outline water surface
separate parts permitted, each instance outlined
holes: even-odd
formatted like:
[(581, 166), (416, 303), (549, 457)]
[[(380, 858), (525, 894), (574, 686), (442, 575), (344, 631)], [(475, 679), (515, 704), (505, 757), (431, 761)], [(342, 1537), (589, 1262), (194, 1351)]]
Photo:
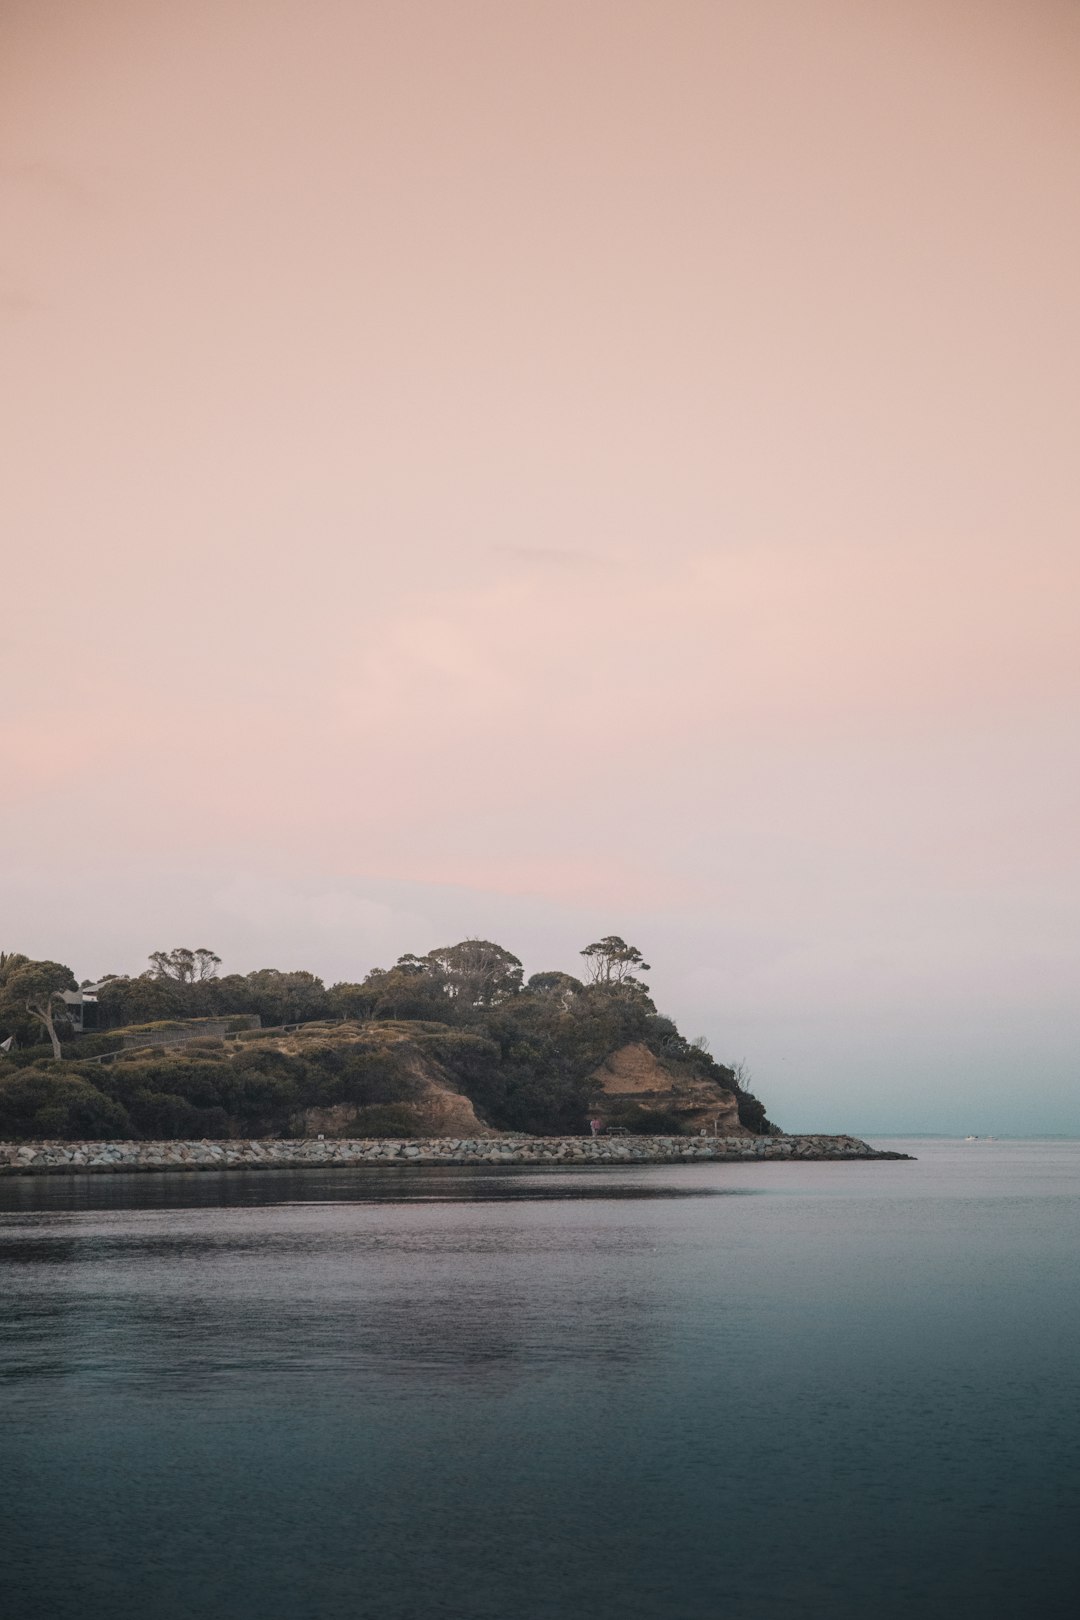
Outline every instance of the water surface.
[(916, 1143), (917, 1163), (724, 1164), (573, 1170), (469, 1167), (0, 1180), (0, 1378), (5, 1487), (1, 1590), (8, 1613), (52, 1620), (415, 1620), (755, 1620), (1058, 1616), (1074, 1612), (1080, 1464), (1080, 1143)]

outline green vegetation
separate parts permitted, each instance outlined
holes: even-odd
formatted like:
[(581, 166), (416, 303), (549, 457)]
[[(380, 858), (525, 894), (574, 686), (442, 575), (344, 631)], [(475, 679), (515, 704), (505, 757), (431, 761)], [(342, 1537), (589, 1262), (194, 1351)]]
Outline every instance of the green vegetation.
[[(462, 1093), (495, 1129), (543, 1133), (581, 1133), (598, 1100), (594, 1072), (612, 1053), (632, 1042), (646, 1046), (673, 1076), (712, 1081), (737, 1094), (740, 1121), (756, 1133), (771, 1130), (763, 1107), (729, 1068), (714, 1061), (703, 1042), (689, 1043), (655, 1008), (640, 974), (649, 970), (639, 951), (612, 935), (583, 949), (585, 979), (554, 970), (524, 978), (521, 961), (491, 941), (469, 940), (370, 971), (362, 981), (327, 986), (310, 972), (262, 969), (247, 975), (218, 975), (219, 958), (206, 948), (154, 952), (147, 973), (98, 982), (92, 1032), (73, 1033), (61, 992), (76, 988), (73, 974), (60, 964), (0, 955), (0, 1038), (12, 1047), (0, 1060), (0, 1138), (128, 1138), (159, 1139), (302, 1134), (305, 1111), (346, 1107), (357, 1130), (366, 1135), (414, 1135), (427, 1075)], [(611, 1122), (632, 1130), (674, 1132), (685, 1128), (677, 1115), (624, 1101), (608, 1112)], [(282, 1026), (303, 1024), (302, 1037), (285, 1035)], [(267, 1028), (242, 1029), (254, 1014)]]
[(61, 1046), (55, 1023), (64, 1016), (63, 991), (76, 989), (76, 982), (70, 969), (52, 961), (34, 961), (17, 953), (0, 953), (0, 1019), (20, 1019), (44, 1029), (49, 1038), (53, 1059), (61, 1058)]

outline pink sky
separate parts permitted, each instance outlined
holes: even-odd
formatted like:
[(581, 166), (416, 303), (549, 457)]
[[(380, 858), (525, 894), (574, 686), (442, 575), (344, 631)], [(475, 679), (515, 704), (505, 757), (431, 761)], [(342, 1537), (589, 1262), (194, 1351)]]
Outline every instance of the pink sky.
[(4, 410), (0, 946), (62, 957), (82, 976), (140, 968), (151, 948), (209, 943), (235, 968), (306, 965), (334, 979), (472, 933), (495, 936), (536, 968), (566, 966), (597, 932), (622, 931), (653, 960), (656, 998), (724, 1056), (745, 1057), (772, 1112), (790, 1126), (1080, 1130), (1077, 1072), (1078, 393), (1080, 389), (1080, 8), (1063, 0), (571, 0), (393, 0), (0, 0), (0, 319)]

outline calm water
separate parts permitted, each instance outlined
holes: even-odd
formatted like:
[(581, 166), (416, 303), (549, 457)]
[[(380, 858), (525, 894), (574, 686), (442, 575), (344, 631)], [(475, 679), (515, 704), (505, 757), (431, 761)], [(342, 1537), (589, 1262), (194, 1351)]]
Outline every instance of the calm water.
[(756, 1620), (1060, 1616), (1075, 1613), (1080, 1492), (1080, 1143), (916, 1144), (919, 1163), (705, 1166), (569, 1172), (465, 1169), (0, 1181), (0, 1357), (4, 1502), (0, 1546), (2, 1608), (22, 1620), (340, 1620)]

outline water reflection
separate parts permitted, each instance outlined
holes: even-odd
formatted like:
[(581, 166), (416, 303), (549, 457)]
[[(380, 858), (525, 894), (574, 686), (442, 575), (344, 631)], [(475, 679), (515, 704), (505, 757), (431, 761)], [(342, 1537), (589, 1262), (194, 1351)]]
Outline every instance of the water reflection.
[(744, 1195), (740, 1189), (656, 1180), (647, 1169), (622, 1167), (568, 1170), (560, 1168), (461, 1166), (436, 1166), (404, 1169), (378, 1168), (184, 1172), (175, 1173), (0, 1177), (0, 1214), (71, 1210), (194, 1208), (260, 1208), (279, 1203), (404, 1203), (569, 1200), (670, 1199)]
[[(0, 1323), (0, 1357), (9, 1380), (86, 1376), (183, 1392), (238, 1377), (382, 1373), (396, 1379), (437, 1372), (460, 1380), (529, 1360), (532, 1365), (626, 1365), (655, 1352), (664, 1328), (656, 1297), (662, 1271), (646, 1233), (620, 1224), (616, 1205), (599, 1224), (582, 1229), (574, 1213), (580, 1198), (561, 1199), (556, 1221), (538, 1228), (500, 1218), (506, 1178), (484, 1178), (482, 1190), (462, 1207), (463, 1220), (442, 1224), (428, 1199), (407, 1202), (388, 1225), (384, 1200), (280, 1203), (254, 1211), (243, 1206), (44, 1213), (14, 1217), (0, 1233), (0, 1265), (7, 1305)], [(643, 1261), (634, 1290), (627, 1288), (624, 1266), (634, 1256)], [(594, 1205), (601, 1188), (592, 1187), (585, 1201)], [(581, 1297), (568, 1316), (567, 1295)]]

